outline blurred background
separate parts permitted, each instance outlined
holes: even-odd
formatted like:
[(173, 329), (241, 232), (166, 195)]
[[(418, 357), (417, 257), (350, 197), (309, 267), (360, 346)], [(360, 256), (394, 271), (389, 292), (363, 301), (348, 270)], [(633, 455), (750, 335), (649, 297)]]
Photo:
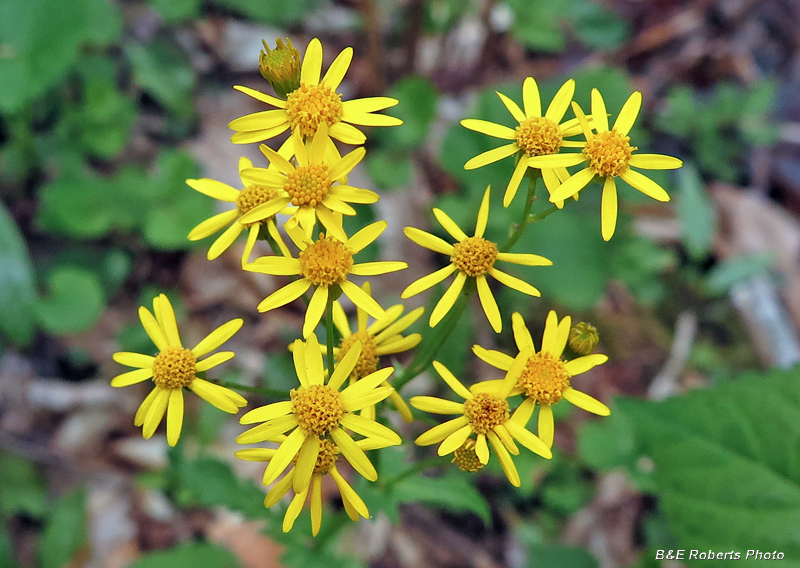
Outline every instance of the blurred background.
[[(0, 11), (0, 567), (262, 568), (303, 566), (580, 568), (662, 566), (657, 549), (783, 550), (785, 566), (800, 566), (800, 344), (800, 5), (792, 0), (247, 0), (3, 0)], [(348, 232), (372, 219), (388, 218), (390, 228), (371, 254), (412, 264), (396, 278), (373, 280), (383, 305), (395, 304), (403, 287), (441, 262), (401, 237), (404, 224), (432, 230), (430, 206), (439, 206), (470, 232), (484, 187), (495, 186), (488, 235), (501, 240), (519, 213), (501, 208), (499, 199), (512, 168), (510, 159), (467, 173), (462, 165), (499, 142), (459, 126), (467, 116), (514, 126), (495, 89), (521, 103), (522, 80), (535, 76), (546, 104), (566, 78), (577, 80), (576, 100), (588, 111), (590, 89), (597, 86), (614, 116), (633, 89), (644, 92), (644, 107), (631, 137), (640, 150), (683, 158), (684, 169), (653, 174), (674, 198), (665, 206), (623, 187), (617, 233), (609, 244), (600, 239), (599, 188), (529, 229), (514, 250), (546, 255), (555, 265), (515, 273), (542, 289), (541, 301), (498, 288), (501, 314), (521, 311), (538, 341), (548, 309), (598, 326), (608, 363), (576, 379), (575, 386), (612, 405), (613, 415), (601, 420), (558, 406), (554, 460), (518, 456), (523, 487), (514, 490), (495, 468), (470, 476), (449, 468), (406, 483), (357, 485), (374, 517), (340, 531), (333, 528), (342, 505), (333, 497), (321, 538), (311, 542), (307, 511), (288, 536), (280, 532), (281, 509), (263, 510), (259, 464), (235, 463), (237, 421), (207, 405), (189, 406), (182, 445), (168, 452), (162, 431), (145, 441), (131, 419), (146, 390), (110, 388), (109, 379), (123, 370), (110, 359), (114, 351), (152, 352), (135, 312), (163, 290), (173, 300), (187, 345), (234, 316), (246, 319), (245, 329), (229, 343), (237, 356), (218, 377), (288, 391), (295, 379), (285, 347), (299, 332), (304, 312), (296, 305), (261, 316), (253, 308), (280, 283), (239, 269), (242, 242), (213, 263), (204, 257), (211, 240), (190, 244), (189, 229), (215, 212), (213, 200), (187, 188), (185, 178), (211, 177), (240, 188), (236, 164), (242, 154), (265, 166), (256, 146), (233, 146), (227, 122), (264, 107), (231, 87), (236, 83), (271, 92), (257, 70), (261, 42), (289, 36), (301, 52), (313, 36), (323, 40), (326, 66), (343, 47), (354, 46), (356, 56), (341, 88), (345, 99), (388, 94), (401, 102), (387, 113), (403, 118), (403, 127), (368, 131), (367, 156), (350, 183), (382, 193), (376, 208), (362, 210)], [(468, 382), (494, 376), (468, 352), (472, 343), (512, 351), (510, 332), (495, 337), (479, 311), (467, 314), (438, 359)], [(380, 457), (384, 472), (399, 471), (431, 452), (404, 446)], [(436, 382), (421, 375), (408, 392), (432, 392)], [(404, 439), (413, 439), (424, 427), (400, 425)]]

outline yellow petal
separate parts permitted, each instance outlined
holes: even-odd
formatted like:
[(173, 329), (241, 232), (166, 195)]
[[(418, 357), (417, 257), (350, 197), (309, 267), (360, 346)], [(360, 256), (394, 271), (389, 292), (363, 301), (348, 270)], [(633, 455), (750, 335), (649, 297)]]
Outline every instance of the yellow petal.
[(282, 531), (287, 534), (292, 528), (303, 507), (309, 492), (308, 487), (306, 490), (294, 496), (285, 514), (282, 524)]
[(239, 191), (227, 184), (208, 178), (200, 179), (187, 179), (186, 184), (197, 191), (220, 201), (235, 203), (239, 196)]
[(516, 103), (509, 98), (503, 94), (496, 91), (496, 93), (508, 110), (512, 115), (514, 119), (521, 123), (525, 121), (527, 117), (525, 115)]
[[(263, 484), (268, 485), (275, 481), (283, 472), (296, 456), (305, 440), (306, 436), (302, 429), (298, 427), (282, 442), (275, 455), (269, 463), (263, 475)], [(238, 442), (242, 444), (248, 442)]]
[(152, 368), (141, 368), (121, 374), (113, 378), (110, 383), (112, 387), (125, 387), (142, 382), (153, 377), (153, 372)]
[(516, 487), (520, 487), (520, 480), (519, 475), (507, 450), (494, 432), (490, 430), (486, 435), (494, 450), (497, 455), (503, 470), (512, 485)]
[(364, 157), (366, 153), (365, 148), (357, 148), (346, 155), (336, 164), (331, 167), (329, 171), (329, 177), (332, 179), (337, 179), (344, 175), (348, 174)]
[(608, 358), (605, 354), (591, 354), (566, 362), (565, 367), (570, 376), (575, 376), (583, 373), (603, 363), (607, 362)]
[(138, 313), (140, 320), (147, 334), (159, 350), (162, 351), (169, 347), (169, 343), (161, 327), (151, 312), (143, 306), (139, 308)]
[(462, 272), (458, 272), (449, 287), (440, 299), (432, 311), (429, 321), (430, 327), (435, 327), (444, 317), (449, 311), (455, 303), (463, 288), (467, 276)]
[(459, 123), (464, 127), (474, 131), (501, 139), (512, 140), (516, 140), (516, 133), (513, 129), (497, 124), (483, 120), (473, 119), (464, 119)]
[(324, 381), (324, 376), (325, 370), (322, 356), (317, 337), (314, 335), (308, 337), (305, 352), (305, 364), (309, 385), (322, 385)]
[(587, 394), (576, 390), (573, 388), (567, 388), (562, 392), (563, 398), (582, 409), (601, 416), (606, 416), (610, 415), (610, 409), (601, 402)]
[(466, 400), (472, 398), (472, 395), (468, 389), (454, 376), (450, 370), (438, 361), (433, 361), (433, 365), (435, 369), (440, 376), (456, 394), (460, 396)]
[[(373, 390), (378, 390), (377, 387), (387, 380), (394, 370), (393, 366), (378, 370), (355, 382), (342, 391), (342, 401), (346, 404), (351, 400), (364, 395)], [(384, 398), (388, 396), (389, 392), (385, 392)]]
[(380, 111), (398, 104), (399, 100), (388, 97), (367, 97), (365, 98), (357, 99), (346, 101), (342, 103), (344, 113), (353, 112), (364, 113)]
[(386, 314), (382, 307), (370, 296), (353, 283), (343, 279), (339, 284), (344, 294), (356, 305), (364, 310), (371, 316), (376, 319), (382, 319), (386, 317)]
[(287, 195), (280, 195), (280, 196), (259, 205), (250, 210), (239, 218), (239, 223), (246, 225), (246, 224), (258, 222), (273, 216), (281, 211), (291, 202), (291, 198)]
[(145, 416), (146, 416), (149, 409), (155, 399), (163, 389), (155, 386), (142, 402), (137, 411), (134, 418), (134, 425), (138, 427), (143, 425)]
[(266, 462), (272, 459), (277, 449), (257, 448), (248, 448), (250, 449), (245, 449), (234, 452), (235, 457), (244, 461), (259, 462)]
[(244, 269), (248, 271), (278, 276), (301, 275), (301, 267), (299, 259), (276, 256), (264, 256), (257, 259), (253, 262), (248, 264)]
[(495, 332), (500, 333), (502, 329), (502, 319), (497, 304), (486, 280), (485, 274), (476, 278), (477, 288), (480, 302), (486, 315), (487, 319)]
[(361, 229), (343, 243), (355, 253), (359, 252), (372, 243), (379, 237), (389, 224), (385, 221), (379, 221), (366, 226)]
[(477, 237), (483, 237), (488, 221), (490, 192), (491, 186), (487, 186), (478, 212), (476, 224), (475, 235)]
[(271, 165), (276, 167), (280, 172), (286, 175), (293, 174), (297, 169), (284, 157), (265, 144), (260, 144), (259, 149), (269, 161)]
[(535, 346), (530, 333), (522, 317), (517, 311), (512, 314), (512, 326), (515, 342), (519, 351), (530, 349), (531, 351), (535, 351)]
[(668, 202), (671, 198), (662, 187), (654, 181), (642, 174), (631, 169), (629, 169), (619, 177), (621, 178), (633, 187), (646, 195), (660, 202)]
[[(417, 244), (421, 246), (442, 254), (451, 255), (453, 251), (453, 246), (442, 239), (438, 237), (414, 227), (405, 227), (403, 231), (408, 238)], [(435, 214), (436, 209), (434, 209)]]
[(295, 465), (292, 486), (295, 493), (300, 493), (308, 489), (312, 477), (319, 453), (320, 441), (317, 436), (307, 436), (304, 441), (298, 453), (297, 460)]
[(514, 455), (519, 455), (520, 452), (514, 440), (511, 436), (506, 428), (501, 424), (497, 424), (492, 429), (509, 452)]
[(365, 394), (357, 396), (349, 397), (345, 398), (343, 393), (343, 406), (347, 412), (356, 412), (382, 401), (390, 396), (394, 389), (390, 387), (381, 387), (373, 389)]
[(334, 369), (334, 370), (328, 381), (328, 386), (332, 389), (338, 391), (352, 372), (357, 363), (362, 351), (362, 344), (360, 340), (356, 340), (350, 347), (345, 355)]
[(522, 444), (523, 446), (537, 454), (548, 459), (552, 459), (552, 453), (545, 442), (526, 429), (515, 422), (511, 421), (507, 421), (504, 425), (513, 438)]
[(665, 155), (657, 154), (633, 154), (629, 163), (630, 166), (644, 169), (659, 170), (676, 169), (682, 167), (683, 163), (680, 159)]
[(311, 282), (305, 279), (299, 279), (281, 288), (263, 300), (258, 306), (258, 311), (262, 313), (287, 304), (295, 300), (304, 294), (311, 286)]
[(207, 257), (209, 260), (213, 260), (219, 257), (223, 252), (227, 250), (240, 234), (244, 227), (241, 223), (234, 223), (216, 239), (207, 252)]
[(282, 109), (286, 108), (286, 101), (277, 98), (247, 87), (236, 85), (233, 88), (260, 101)]
[(343, 455), (356, 471), (368, 480), (373, 481), (377, 480), (377, 472), (369, 460), (364, 452), (342, 428), (335, 428), (330, 431), (330, 436), (339, 448)]
[(345, 122), (338, 122), (329, 128), (329, 135), (345, 144), (354, 145), (362, 145), (366, 140), (366, 136), (357, 128)]
[(527, 164), (532, 167), (541, 168), (552, 168), (569, 167), (577, 165), (586, 161), (588, 159), (581, 153), (560, 153), (558, 154), (549, 154), (537, 156), (527, 158)]
[(469, 424), (469, 420), (465, 416), (461, 416), (447, 421), (432, 428), (421, 435), (415, 440), (415, 444), (422, 446), (431, 445), (440, 442), (452, 433), (464, 426)]
[(294, 470), (290, 470), (285, 476), (271, 487), (264, 500), (265, 507), (270, 508), (279, 502), (288, 492), (292, 485), (294, 474), (293, 476)]
[(317, 473), (312, 477), (311, 486), (310, 508), (312, 528), (312, 536), (317, 536), (321, 528), (322, 510), (322, 474)]
[(379, 195), (372, 191), (347, 185), (333, 185), (329, 190), (329, 194), (343, 201), (351, 203), (369, 204), (376, 203), (379, 199)]
[(155, 359), (153, 356), (129, 352), (116, 352), (112, 357), (115, 362), (131, 367), (144, 368), (151, 368)]
[(517, 253), (499, 252), (496, 259), (500, 261), (509, 262), (515, 264), (529, 266), (551, 266), (554, 262), (544, 257), (539, 255), (524, 253)]
[(196, 363), (196, 372), (203, 372), (227, 361), (231, 359), (235, 356), (235, 353), (231, 351), (225, 351), (216, 353), (205, 359)]
[(144, 418), (143, 427), (143, 437), (148, 440), (154, 433), (161, 421), (167, 408), (170, 395), (170, 390), (156, 387), (158, 393), (154, 398)]
[(317, 326), (321, 321), (325, 313), (328, 297), (328, 286), (320, 286), (315, 289), (307, 308), (302, 331), (303, 338), (308, 338), (314, 331)]
[(576, 194), (588, 185), (594, 177), (594, 171), (587, 167), (573, 175), (560, 186), (549, 198), (550, 202), (554, 202), (563, 201), (571, 197)]
[(575, 80), (569, 79), (561, 86), (548, 107), (545, 117), (557, 123), (560, 123), (564, 115), (572, 100), (575, 88)]
[(455, 265), (450, 264), (438, 270), (415, 281), (407, 287), (401, 294), (401, 299), (406, 299), (432, 287), (445, 279), (456, 270)]
[(587, 142), (593, 139), (594, 135), (591, 127), (589, 123), (590, 119), (593, 123), (593, 119), (590, 117), (588, 120), (581, 107), (577, 103), (573, 101), (571, 105), (576, 116), (578, 122), (580, 126), (580, 130), (582, 131)]
[(173, 389), (170, 391), (167, 412), (167, 440), (169, 445), (173, 447), (177, 444), (181, 433), (183, 421), (184, 409), (184, 401), (182, 389)]
[(557, 349), (558, 319), (556, 312), (550, 309), (547, 316), (544, 329), (541, 350), (541, 352), (553, 354)]
[(466, 425), (452, 433), (446, 438), (442, 442), (437, 450), (438, 455), (443, 456), (451, 453), (463, 445), (472, 433), (473, 432), (472, 425)]
[(592, 117), (594, 126), (598, 132), (608, 131), (609, 129), (607, 112), (605, 104), (601, 94), (596, 88), (593, 88), (591, 92), (591, 101)]
[(362, 276), (372, 276), (385, 274), (401, 270), (408, 268), (408, 263), (401, 261), (378, 261), (374, 262), (360, 263), (352, 266), (351, 270), (351, 274)]
[(291, 413), (293, 409), (293, 402), (289, 400), (269, 404), (252, 410), (244, 414), (240, 419), (240, 424), (251, 424), (259, 422), (266, 422)]
[(347, 114), (342, 116), (342, 120), (352, 124), (363, 126), (377, 126), (381, 127), (396, 126), (403, 124), (402, 120), (398, 118), (386, 115), (369, 113), (364, 113), (348, 112)]
[(322, 84), (326, 85), (331, 89), (335, 91), (339, 86), (351, 63), (353, 55), (353, 49), (350, 47), (345, 47), (337, 56), (331, 64), (324, 76), (322, 80)]
[(477, 357), (496, 368), (506, 371), (510, 368), (513, 361), (513, 358), (498, 351), (486, 349), (478, 345), (473, 345), (472, 350)]
[(520, 184), (528, 167), (528, 163), (523, 156), (517, 163), (505, 191), (503, 201), (503, 206), (508, 207), (517, 193)]
[(475, 448), (474, 448), (480, 462), (485, 465), (488, 463), (489, 457), (489, 449), (486, 440), (486, 436), (483, 434), (479, 434), (476, 438)]
[(623, 106), (614, 124), (614, 129), (623, 136), (628, 134), (634, 123), (639, 113), (642, 102), (642, 94), (638, 91), (633, 92)]
[(618, 207), (617, 200), (617, 191), (614, 177), (610, 176), (605, 178), (602, 195), (601, 210), (601, 231), (602, 237), (605, 241), (609, 241), (612, 237), (615, 231)]
[(196, 377), (189, 383), (189, 388), (199, 396), (217, 408), (226, 412), (233, 414), (237, 413), (239, 409), (239, 405), (232, 399), (231, 394), (236, 394), (228, 389)]
[(217, 232), (227, 225), (236, 220), (240, 214), (237, 208), (213, 216), (205, 220), (193, 228), (190, 232), (187, 238), (191, 241), (201, 240)]
[(523, 104), (526, 117), (541, 117), (542, 115), (541, 100), (537, 82), (531, 77), (526, 77), (523, 83)]
[(305, 83), (308, 85), (315, 85), (319, 84), (322, 64), (323, 60), (323, 49), (321, 43), (318, 38), (313, 38), (309, 43), (302, 59), (301, 70), (301, 83)]
[(511, 421), (524, 428), (528, 423), (535, 409), (535, 400), (530, 398), (525, 398), (521, 404), (517, 408), (512, 415), (510, 421)]
[(243, 131), (234, 133), (231, 137), (231, 142), (235, 144), (249, 144), (262, 141), (267, 140), (281, 134), (289, 128), (289, 124), (288, 121), (274, 128), (249, 131)]
[(550, 405), (541, 405), (540, 407), (538, 421), (538, 430), (540, 438), (548, 448), (552, 447), (554, 439), (554, 421), (552, 409)]
[(244, 322), (242, 318), (236, 318), (218, 327), (199, 343), (190, 351), (197, 357), (201, 357), (219, 347), (241, 329)]
[(541, 295), (540, 291), (536, 288), (524, 281), (511, 275), (492, 267), (489, 272), (490, 275), (503, 284), (508, 287), (534, 297), (540, 297)]
[(369, 438), (379, 439), (386, 442), (386, 445), (400, 445), (403, 441), (396, 433), (389, 428), (373, 420), (351, 413), (347, 413), (341, 419), (340, 424), (356, 433)]
[(422, 338), (420, 334), (416, 333), (395, 341), (387, 342), (381, 345), (376, 348), (376, 355), (380, 356), (398, 353), (414, 348), (419, 344)]
[(231, 121), (228, 125), (229, 128), (236, 131), (257, 131), (273, 129), (287, 123), (288, 119), (286, 111), (281, 109), (256, 112), (244, 116)]
[(435, 397), (427, 396), (415, 396), (408, 401), (413, 407), (423, 412), (439, 414), (464, 414), (464, 404)]
[(344, 501), (348, 502), (363, 518), (369, 518), (369, 513), (367, 508), (363, 501), (341, 475), (338, 471), (335, 464), (328, 473), (334, 480), (338, 487)]
[(465, 240), (467, 236), (449, 216), (443, 211), (437, 208), (433, 208), (432, 210), (436, 218), (443, 228), (457, 241)]
[(479, 168), (498, 161), (514, 154), (520, 150), (520, 149), (516, 142), (486, 151), (472, 158), (465, 163), (464, 168), (468, 170)]

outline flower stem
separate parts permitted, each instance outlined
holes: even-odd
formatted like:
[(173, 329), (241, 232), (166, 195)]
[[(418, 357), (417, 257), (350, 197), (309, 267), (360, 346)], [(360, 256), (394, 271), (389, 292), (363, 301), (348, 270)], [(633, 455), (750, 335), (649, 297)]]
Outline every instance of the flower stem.
[(332, 376), (334, 368), (334, 354), (333, 350), (334, 346), (334, 334), (333, 311), (333, 295), (329, 293), (326, 305), (326, 314), (325, 318), (326, 330), (327, 359), (328, 377)]
[(514, 226), (513, 230), (508, 239), (499, 250), (502, 252), (508, 252), (522, 235), (527, 226), (531, 221), (530, 211), (533, 203), (536, 199), (535, 194), (536, 186), (539, 175), (528, 175), (528, 188), (525, 205), (519, 222)]

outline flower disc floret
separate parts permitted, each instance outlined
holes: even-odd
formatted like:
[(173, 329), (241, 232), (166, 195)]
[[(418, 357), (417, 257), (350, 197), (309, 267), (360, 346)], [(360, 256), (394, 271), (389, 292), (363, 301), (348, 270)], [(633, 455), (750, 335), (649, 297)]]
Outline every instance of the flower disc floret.
[(160, 387), (168, 389), (179, 389), (188, 386), (195, 377), (196, 371), (196, 357), (190, 350), (177, 346), (169, 346), (157, 355), (153, 363), (153, 381)]
[(377, 348), (374, 336), (366, 330), (362, 330), (352, 334), (342, 339), (336, 357), (338, 362), (346, 355), (350, 348), (356, 341), (360, 341), (362, 348), (361, 353), (350, 376), (356, 379), (360, 379), (378, 370), (379, 358), (375, 349)]
[(303, 137), (309, 138), (315, 135), (319, 126), (324, 122), (330, 127), (339, 122), (343, 114), (343, 108), (341, 95), (327, 85), (310, 85), (301, 83), (299, 88), (289, 94), (286, 103), (286, 113), (292, 130), (298, 129)]
[(341, 393), (326, 385), (312, 385), (302, 389), (291, 391), (291, 398), (293, 405), (293, 412), (297, 418), (300, 427), (306, 435), (321, 436), (325, 435), (338, 426), (341, 419), (345, 412)]
[(307, 205), (311, 207), (316, 207), (327, 194), (333, 180), (328, 176), (328, 166), (325, 164), (309, 164), (307, 165), (298, 167), (295, 171), (288, 174), (284, 188), (291, 198), (292, 205), (299, 206)]
[(328, 473), (338, 460), (337, 445), (330, 440), (325, 439), (320, 441), (319, 449), (315, 466), (314, 473), (320, 474), (324, 474)]
[(353, 266), (353, 251), (335, 238), (327, 237), (320, 235), (320, 239), (309, 245), (298, 256), (302, 276), (316, 286), (329, 286), (340, 281), (349, 273)]
[(630, 137), (620, 133), (615, 129), (598, 133), (589, 140), (584, 148), (582, 153), (589, 159), (589, 166), (594, 173), (603, 177), (620, 176), (628, 171), (629, 165), (633, 152), (639, 148), (629, 145)]
[(493, 266), (498, 254), (498, 249), (496, 244), (481, 237), (473, 236), (465, 239), (455, 244), (451, 259), (452, 263), (462, 272), (469, 276), (476, 277), (487, 273)]
[(489, 393), (478, 393), (464, 403), (464, 415), (472, 426), (472, 430), (477, 434), (485, 434), (496, 426), (503, 424), (509, 419), (509, 405), (507, 401)]
[(543, 405), (551, 405), (561, 401), (564, 390), (570, 388), (570, 375), (565, 365), (564, 361), (547, 352), (540, 352), (529, 358), (517, 384), (525, 393), (528, 397)]
[(482, 469), (485, 465), (480, 460), (475, 450), (475, 440), (470, 438), (464, 444), (454, 451), (454, 457), (453, 462), (456, 463), (461, 470), (473, 473)]
[[(239, 192), (236, 201), (237, 208), (242, 216), (259, 205), (266, 203), (279, 196), (278, 192), (275, 189), (256, 184), (250, 184)], [(254, 223), (250, 223), (245, 226), (249, 226)]]
[(551, 154), (557, 153), (561, 148), (563, 137), (561, 129), (556, 122), (545, 117), (534, 116), (523, 121), (515, 128), (515, 135), (516, 141), (519, 147), (524, 150), (527, 156), (533, 156)]

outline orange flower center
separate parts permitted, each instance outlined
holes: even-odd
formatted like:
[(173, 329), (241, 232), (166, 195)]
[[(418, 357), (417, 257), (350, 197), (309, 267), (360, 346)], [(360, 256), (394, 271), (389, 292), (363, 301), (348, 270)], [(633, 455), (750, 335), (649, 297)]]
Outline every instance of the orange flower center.
[(492, 267), (497, 257), (498, 251), (496, 244), (480, 237), (473, 236), (465, 239), (459, 242), (454, 245), (454, 250), (451, 256), (451, 262), (462, 272), (470, 276), (479, 276), (488, 272)]
[(464, 414), (468, 419), (474, 432), (478, 434), (484, 434), (490, 430), (495, 426), (505, 423), (509, 418), (509, 405), (507, 401), (489, 393), (478, 393), (465, 402), (465, 409)]
[[(242, 216), (254, 208), (279, 196), (278, 191), (272, 188), (265, 187), (260, 185), (253, 184), (248, 186), (239, 192), (236, 203), (238, 210)], [(249, 227), (254, 223), (246, 225)], [(264, 220), (256, 222), (257, 224)]]
[(168, 389), (179, 389), (188, 386), (195, 377), (196, 371), (196, 357), (190, 350), (177, 346), (170, 346), (159, 353), (155, 358), (153, 365), (153, 380), (157, 386)]
[(343, 107), (341, 97), (336, 91), (325, 85), (308, 85), (301, 82), (300, 87), (288, 95), (286, 109), (288, 120), (292, 130), (299, 128), (302, 136), (306, 138), (314, 137), (319, 126), (325, 121), (329, 127), (339, 122), (343, 113)]
[(310, 281), (316, 286), (329, 286), (342, 280), (350, 271), (353, 265), (353, 251), (335, 238), (320, 235), (319, 240), (307, 246), (307, 248), (299, 254), (300, 268), (302, 276)]
[(308, 164), (310, 165), (298, 167), (294, 172), (288, 174), (284, 189), (292, 199), (291, 204), (297, 206), (302, 206), (306, 205), (313, 207), (320, 203), (328, 191), (332, 183), (331, 179), (328, 175), (328, 166), (324, 164)]
[(346, 355), (350, 348), (357, 340), (361, 341), (362, 348), (361, 353), (351, 375), (353, 379), (358, 380), (378, 370), (379, 358), (376, 352), (376, 344), (373, 336), (368, 331), (364, 330), (350, 335), (342, 339), (336, 359), (339, 361)]
[(476, 472), (482, 469), (485, 464), (481, 463), (474, 448), (475, 448), (475, 440), (471, 438), (464, 442), (459, 448), (455, 450), (452, 462), (457, 464), (461, 470), (469, 472)]
[(556, 153), (560, 150), (563, 139), (559, 126), (556, 122), (544, 117), (533, 117), (527, 119), (519, 124), (516, 128), (516, 141), (518, 146), (529, 156), (552, 154)]
[(614, 129), (598, 133), (587, 143), (582, 152), (589, 159), (589, 166), (596, 175), (605, 177), (622, 175), (627, 171), (633, 151), (639, 148), (629, 145), (630, 137), (622, 135)]
[(293, 405), (293, 412), (297, 418), (300, 427), (306, 435), (323, 436), (338, 426), (340, 420), (345, 412), (340, 392), (325, 385), (313, 385), (297, 390), (292, 390), (290, 394)]
[(560, 401), (564, 390), (570, 387), (570, 376), (563, 361), (549, 353), (540, 352), (529, 358), (517, 383), (518, 387), (522, 388), (527, 396), (544, 405), (551, 405)]

